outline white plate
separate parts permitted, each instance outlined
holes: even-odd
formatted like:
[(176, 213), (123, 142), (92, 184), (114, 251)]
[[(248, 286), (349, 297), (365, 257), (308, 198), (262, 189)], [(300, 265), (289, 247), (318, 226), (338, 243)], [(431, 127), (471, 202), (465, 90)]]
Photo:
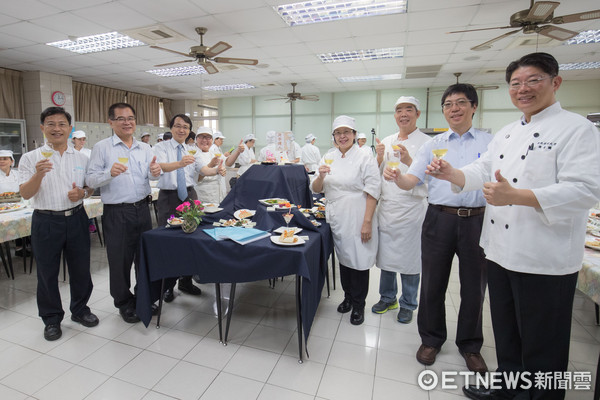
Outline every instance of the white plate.
[(26, 205), (22, 203), (18, 204), (12, 203), (0, 203), (0, 207), (5, 206), (16, 206), (15, 208), (0, 210), (0, 213), (6, 213), (16, 211), (22, 209), (26, 207)]
[(277, 206), (278, 202), (272, 203), (267, 202), (270, 200), (284, 201), (288, 202), (287, 201), (286, 199), (278, 198), (269, 198), (265, 199), (262, 199), (258, 200), (259, 202), (260, 203), (267, 206)]
[[(239, 220), (239, 219), (250, 218), (255, 215), (256, 211), (255, 210), (241, 209), (234, 212), (234, 217)], [(250, 216), (240, 217), (240, 214), (242, 211), (246, 211), (250, 213)]]
[(302, 228), (297, 227), (293, 227), (287, 228), (282, 226), (273, 231), (275, 233), (283, 233), (285, 229), (294, 229), (294, 234), (300, 233), (302, 230)]
[(305, 242), (302, 238), (295, 236), (298, 239), (297, 242), (293, 243), (288, 243), (280, 242), (279, 240), (279, 236), (271, 236), (270, 238), (273, 243), (277, 245), (286, 246), (295, 246), (300, 245), (305, 243)]
[(223, 210), (223, 208), (217, 207), (205, 207), (203, 211), (204, 213), (209, 214), (218, 212)]

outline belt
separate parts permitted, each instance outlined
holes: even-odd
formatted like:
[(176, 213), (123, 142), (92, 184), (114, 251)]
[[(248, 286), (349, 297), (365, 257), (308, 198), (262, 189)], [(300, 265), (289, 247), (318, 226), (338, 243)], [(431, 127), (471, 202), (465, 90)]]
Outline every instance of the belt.
[[(177, 192), (177, 189), (172, 190), (168, 189), (160, 189), (160, 191), (169, 193), (176, 192)], [(185, 188), (188, 190), (188, 191), (194, 188), (193, 186), (189, 186)]]
[(132, 203), (126, 203), (108, 204), (104, 204), (104, 208), (105, 207), (129, 206), (138, 207), (144, 204), (149, 204), (151, 201), (152, 197), (153, 196), (149, 195), (136, 202)]
[(437, 209), (443, 212), (465, 218), (467, 217), (476, 216), (485, 213), (485, 207), (477, 207), (473, 208), (461, 207), (452, 207), (441, 205), (429, 204), (429, 206)]
[(83, 206), (83, 204), (80, 204), (70, 209), (60, 211), (46, 210), (39, 210), (37, 209), (33, 211), (42, 214), (50, 215), (68, 217), (66, 216), (71, 216), (81, 209)]

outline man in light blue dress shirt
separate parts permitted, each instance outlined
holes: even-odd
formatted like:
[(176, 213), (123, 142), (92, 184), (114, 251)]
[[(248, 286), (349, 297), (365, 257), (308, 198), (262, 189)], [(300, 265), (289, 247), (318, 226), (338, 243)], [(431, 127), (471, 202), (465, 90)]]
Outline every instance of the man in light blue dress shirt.
[(134, 107), (125, 103), (116, 103), (110, 107), (108, 113), (109, 123), (115, 134), (98, 142), (93, 148), (86, 178), (88, 185), (95, 188), (100, 188), (102, 201), (104, 205), (103, 225), (105, 230), (107, 256), (109, 264), (109, 274), (110, 292), (123, 320), (129, 323), (139, 322), (135, 309), (136, 305), (135, 290), (131, 293), (131, 267), (133, 262), (137, 274), (141, 233), (153, 228), (149, 208), (151, 188), (148, 180), (155, 179), (160, 175), (161, 169), (150, 146), (135, 139), (136, 117)]
[[(421, 243), (422, 255), (422, 270), (420, 304), (418, 316), (418, 327), (422, 342), (416, 356), (418, 361), (425, 365), (432, 365), (447, 338), (445, 311), (445, 296), (454, 255), (459, 257), (459, 271), (461, 303), (458, 314), (458, 324), (455, 342), (470, 371), (487, 372), (487, 366), (479, 351), (483, 343), (482, 324), (482, 310), (487, 280), (486, 261), (479, 242), (486, 203), (481, 191), (457, 194), (453, 193), (449, 182), (431, 179), (428, 182), (428, 207), (422, 229)], [(397, 185), (404, 190), (409, 190), (429, 179), (425, 172), (434, 155), (433, 150), (448, 150), (444, 156), (452, 165), (463, 166), (475, 160), (486, 151), (492, 135), (473, 128), (471, 123), (478, 104), (477, 92), (470, 84), (456, 84), (447, 88), (442, 97), (442, 109), (450, 129), (422, 146), (406, 174), (401, 174), (388, 168), (384, 172), (384, 177), (389, 180), (395, 180)]]

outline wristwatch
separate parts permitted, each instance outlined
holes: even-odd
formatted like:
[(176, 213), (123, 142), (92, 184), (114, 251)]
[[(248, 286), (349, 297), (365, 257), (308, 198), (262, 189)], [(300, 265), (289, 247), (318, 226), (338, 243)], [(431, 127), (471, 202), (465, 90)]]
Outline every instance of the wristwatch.
[(84, 189), (84, 197), (82, 198), (87, 198), (88, 196), (88, 190), (86, 189)]

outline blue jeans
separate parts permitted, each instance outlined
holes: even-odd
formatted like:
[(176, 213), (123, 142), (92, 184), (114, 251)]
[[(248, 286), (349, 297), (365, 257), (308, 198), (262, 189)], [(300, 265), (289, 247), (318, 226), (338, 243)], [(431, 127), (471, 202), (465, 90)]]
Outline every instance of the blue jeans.
[[(398, 300), (400, 307), (415, 311), (418, 305), (417, 297), (420, 280), (420, 274), (404, 274), (400, 273), (401, 278), (402, 292), (400, 299)], [(397, 273), (389, 271), (381, 270), (379, 291), (381, 298), (381, 300), (391, 304), (396, 301), (396, 297), (398, 292), (397, 279)]]

